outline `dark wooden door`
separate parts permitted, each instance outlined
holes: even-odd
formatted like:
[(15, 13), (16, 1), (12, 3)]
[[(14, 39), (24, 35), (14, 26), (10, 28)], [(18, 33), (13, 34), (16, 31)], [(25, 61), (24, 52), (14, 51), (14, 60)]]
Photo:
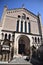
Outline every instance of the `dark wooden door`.
[(25, 45), (23, 44), (19, 44), (19, 54), (24, 54), (25, 49)]

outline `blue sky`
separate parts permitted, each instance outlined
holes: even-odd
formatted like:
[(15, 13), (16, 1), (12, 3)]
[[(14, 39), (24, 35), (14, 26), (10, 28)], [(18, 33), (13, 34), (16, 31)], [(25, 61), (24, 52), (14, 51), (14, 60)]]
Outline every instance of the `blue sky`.
[(0, 0), (0, 18), (1, 20), (2, 13), (5, 5), (7, 5), (9, 10), (10, 9), (13, 8), (11, 9), (16, 8), (22, 8), (22, 4), (24, 4), (24, 7), (32, 12), (37, 15), (38, 13), (38, 12), (41, 14), (42, 22), (43, 25), (43, 0)]

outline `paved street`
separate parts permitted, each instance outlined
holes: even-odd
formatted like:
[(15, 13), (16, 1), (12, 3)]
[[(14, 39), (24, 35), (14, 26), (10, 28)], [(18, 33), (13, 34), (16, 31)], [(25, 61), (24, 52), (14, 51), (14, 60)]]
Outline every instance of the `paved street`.
[(2, 64), (3, 65), (16, 65), (14, 64), (18, 65), (16, 64), (27, 65), (33, 65), (28, 61), (27, 61), (22, 58), (16, 58), (14, 59), (10, 62), (9, 63), (5, 62), (7, 63), (1, 63), (0, 61), (0, 65)]

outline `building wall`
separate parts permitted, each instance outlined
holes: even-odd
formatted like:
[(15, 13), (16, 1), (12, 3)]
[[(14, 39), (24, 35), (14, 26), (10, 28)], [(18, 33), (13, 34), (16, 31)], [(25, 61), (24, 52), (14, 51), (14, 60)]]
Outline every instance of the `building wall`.
[(43, 25), (42, 27), (42, 38), (43, 36)]
[[(22, 18), (23, 14), (23, 13), (27, 16), (25, 17), (29, 17), (29, 20), (25, 19), (26, 22), (30, 22), (31, 27), (30, 25), (31, 29), (31, 33), (38, 34), (39, 34), (38, 21), (38, 17), (35, 16), (29, 12), (24, 9), (20, 9), (10, 10), (7, 9), (5, 13), (5, 18), (3, 18), (4, 22), (3, 20), (3, 29), (1, 30), (5, 30), (16, 31), (17, 23), (18, 18), (19, 20), (18, 16), (19, 14)], [(21, 18), (20, 18), (21, 20), (23, 19)], [(34, 26), (33, 27), (33, 25), (34, 25)]]
[[(3, 13), (1, 21), (2, 22), (2, 26), (0, 28), (0, 36), (1, 44), (2, 46), (5, 38), (5, 34), (7, 34), (7, 40), (9, 36), (9, 33), (11, 35), (10, 39), (11, 45), (11, 49), (13, 46), (14, 50), (14, 56), (17, 55), (18, 55), (18, 43), (20, 42), (18, 42), (21, 36), (27, 36), (30, 41), (30, 50), (33, 45), (36, 47), (36, 48), (40, 46), (41, 44), (41, 34), (39, 32), (40, 28), (39, 27), (38, 21), (39, 23), (38, 17), (32, 13), (23, 8), (15, 9), (10, 10), (6, 7), (5, 6)], [(17, 22), (19, 19), (19, 31), (15, 30), (17, 29)], [(21, 21), (23, 21), (23, 31), (21, 33)], [(27, 32), (25, 32), (25, 20), (27, 24)], [(28, 30), (28, 23), (30, 23), (30, 33)], [(26, 17), (24, 20), (22, 17), (24, 13)], [(12, 37), (14, 35), (13, 39), (12, 41)], [(20, 15), (20, 18), (17, 16)], [(28, 16), (29, 19), (27, 19)], [(36, 42), (35, 40), (36, 37)], [(40, 24), (40, 26), (41, 26), (41, 25)], [(3, 34), (3, 35), (2, 36), (2, 34)], [(11, 51), (11, 50), (10, 49), (10, 51)], [(10, 56), (11, 58), (11, 55)], [(3, 55), (3, 57), (4, 57), (4, 56)]]
[(16, 23), (17, 19), (9, 17), (6, 16), (5, 22), (4, 23), (3, 30), (14, 31), (16, 30)]
[[(41, 37), (39, 36), (34, 36), (32, 35), (20, 33), (15, 33), (14, 45), (14, 49), (17, 49), (15, 50), (14, 51), (14, 55), (17, 55), (18, 53), (18, 43), (20, 42), (18, 42), (21, 36), (23, 36), (23, 35), (28, 37), (29, 40), (30, 38), (30, 44), (29, 42), (30, 46), (30, 50), (33, 45), (37, 48), (41, 45)], [(35, 42), (35, 37), (37, 38), (37, 42)], [(38, 42), (38, 37), (40, 40), (40, 42)], [(16, 54), (15, 52), (16, 50)], [(34, 39), (33, 40), (33, 38), (34, 38)], [(33, 41), (34, 41), (34, 42), (33, 43)]]
[(1, 36), (2, 30), (1, 32), (2, 28), (1, 26), (0, 28), (0, 38), (1, 40)]
[[(41, 25), (42, 37), (42, 44), (43, 42), (43, 25)], [(41, 18), (41, 14), (39, 18), (41, 19), (39, 20), (42, 21)], [(41, 23), (42, 23), (43, 22), (41, 22)]]

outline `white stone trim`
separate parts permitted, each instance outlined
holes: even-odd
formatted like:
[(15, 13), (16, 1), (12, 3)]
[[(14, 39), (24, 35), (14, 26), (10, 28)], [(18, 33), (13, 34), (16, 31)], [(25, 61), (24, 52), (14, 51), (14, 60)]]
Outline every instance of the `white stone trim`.
[(25, 21), (23, 19), (23, 32), (25, 32)]
[(28, 25), (28, 21), (27, 24), (27, 33), (29, 33)]
[(19, 25), (19, 33), (21, 30), (21, 20), (20, 18)]

